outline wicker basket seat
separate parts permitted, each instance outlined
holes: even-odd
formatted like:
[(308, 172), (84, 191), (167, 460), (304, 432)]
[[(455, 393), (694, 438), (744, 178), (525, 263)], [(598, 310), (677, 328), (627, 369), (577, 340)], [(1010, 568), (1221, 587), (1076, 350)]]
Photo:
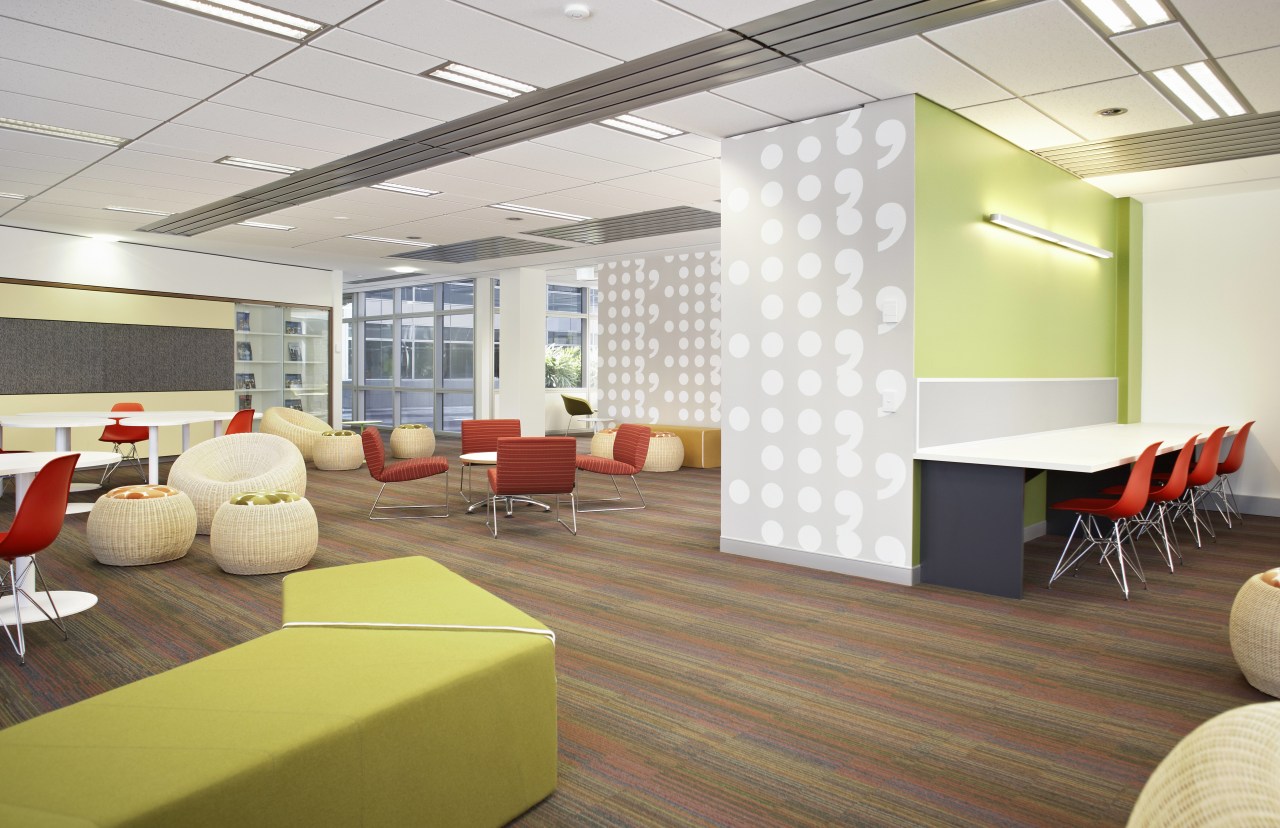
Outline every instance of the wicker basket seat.
[(282, 437), (293, 443), (303, 455), (304, 461), (311, 462), (313, 458), (314, 447), (322, 432), (334, 430), (332, 426), (316, 417), (301, 411), (285, 407), (272, 407), (267, 409), (261, 421), (260, 432)]
[(683, 441), (675, 434), (670, 432), (654, 431), (651, 435), (648, 453), (642, 470), (649, 472), (671, 472), (678, 471), (682, 466), (685, 454)]
[(1237, 663), (1250, 685), (1274, 697), (1280, 697), (1280, 584), (1280, 569), (1253, 575), (1242, 585), (1232, 605), (1229, 623), (1229, 637), (1231, 649)]
[(91, 554), (99, 563), (116, 566), (137, 566), (171, 561), (186, 555), (195, 538), (197, 521), (195, 506), (186, 494), (168, 486), (150, 485), (135, 485), (115, 488), (100, 497), (94, 504), (88, 518), (87, 533)]
[(435, 453), (436, 440), (432, 429), (422, 424), (401, 424), (392, 430), (390, 438), (390, 444), (393, 457), (404, 459), (411, 458), (430, 457)]
[(209, 534), (215, 513), (219, 507), (237, 493), (248, 490), (286, 490), (305, 495), (306, 483), (306, 468), (301, 452), (293, 443), (279, 436), (261, 433), (247, 433), (223, 436), (199, 443), (181, 454), (174, 462), (169, 473), (168, 484), (189, 496), (196, 509), (198, 534)]
[(360, 435), (355, 432), (346, 430), (335, 430), (321, 433), (320, 437), (314, 444), (313, 461), (317, 469), (326, 470), (350, 470), (359, 468), (364, 463), (363, 445)]
[(220, 505), (213, 519), (210, 541), (211, 552), (219, 567), (230, 574), (250, 575), (276, 573), (298, 569), (309, 563), (316, 550), (318, 542), (318, 527), (315, 512), (309, 501), (294, 492), (282, 490), (264, 491), (241, 492)]

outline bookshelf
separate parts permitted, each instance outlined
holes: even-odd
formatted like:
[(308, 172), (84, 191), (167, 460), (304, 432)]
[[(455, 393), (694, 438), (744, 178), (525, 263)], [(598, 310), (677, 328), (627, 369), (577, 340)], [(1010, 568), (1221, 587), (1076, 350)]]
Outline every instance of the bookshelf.
[(329, 421), (329, 335), (331, 310), (260, 304), (238, 303), (236, 307), (235, 362), (233, 383), (237, 409), (253, 408), (259, 411), (275, 406), (289, 407), (304, 411), (325, 420)]

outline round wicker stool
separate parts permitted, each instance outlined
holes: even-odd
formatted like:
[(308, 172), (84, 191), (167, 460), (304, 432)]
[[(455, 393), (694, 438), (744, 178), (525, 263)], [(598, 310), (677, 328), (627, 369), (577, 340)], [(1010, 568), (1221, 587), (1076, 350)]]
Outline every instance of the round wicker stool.
[(308, 501), (294, 492), (284, 491), (251, 491), (238, 494), (220, 506), (214, 516), (210, 536), (211, 551), (216, 562), (226, 573), (247, 575), (283, 572), (304, 567), (315, 553), (318, 542), (318, 530), (315, 512)]
[(1261, 691), (1275, 697), (1280, 697), (1280, 584), (1280, 569), (1251, 576), (1239, 590), (1232, 606), (1229, 624), (1229, 640), (1234, 657), (1249, 684)]
[(360, 434), (347, 430), (323, 431), (313, 448), (313, 462), (319, 470), (349, 470), (359, 468), (364, 461), (363, 444)]
[(190, 498), (184, 493), (170, 487), (158, 485), (135, 485), (113, 488), (94, 503), (88, 519), (87, 532), (91, 553), (99, 563), (116, 566), (134, 566), (170, 561), (184, 556), (192, 545), (196, 532), (196, 510)]
[(616, 438), (617, 428), (601, 430), (594, 434), (591, 441), (590, 454), (594, 456), (613, 459), (613, 446)]
[(390, 444), (393, 456), (397, 458), (414, 458), (431, 456), (434, 452), (436, 443), (433, 430), (423, 424), (403, 424), (393, 428), (390, 439)]
[(672, 472), (677, 471), (682, 467), (684, 456), (684, 445), (678, 436), (669, 432), (655, 432), (651, 435), (647, 456), (642, 470), (649, 472)]

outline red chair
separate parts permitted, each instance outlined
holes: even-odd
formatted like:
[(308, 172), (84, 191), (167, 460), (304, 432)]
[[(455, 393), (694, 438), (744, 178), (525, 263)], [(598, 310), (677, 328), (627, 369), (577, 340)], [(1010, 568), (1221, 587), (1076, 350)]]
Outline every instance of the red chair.
[(613, 447), (613, 458), (605, 458), (589, 455), (578, 455), (576, 459), (577, 469), (608, 476), (615, 487), (616, 497), (584, 501), (584, 503), (600, 503), (622, 501), (622, 495), (616, 478), (629, 475), (640, 501), (640, 506), (599, 507), (578, 510), (584, 512), (639, 510), (647, 507), (635, 477), (643, 468), (649, 446), (651, 431), (647, 426), (624, 424), (618, 427)]
[[(381, 434), (376, 427), (368, 426), (362, 433), (364, 453), (369, 474), (382, 485), (368, 516), (372, 520), (388, 520), (434, 518), (447, 518), (449, 504), (448, 461), (442, 456), (433, 456), (409, 459), (385, 466), (385, 451)], [(444, 473), (444, 502), (440, 504), (393, 506), (379, 506), (378, 504), (387, 484), (413, 481), (427, 478)], [(443, 514), (406, 515), (386, 517), (374, 517), (374, 511), (382, 510), (434, 509), (444, 508)]]
[(1203, 445), (1198, 458), (1188, 475), (1186, 492), (1177, 503), (1177, 509), (1173, 519), (1181, 519), (1188, 530), (1194, 533), (1197, 548), (1202, 546), (1200, 531), (1202, 525), (1210, 537), (1216, 537), (1213, 529), (1206, 518), (1200, 515), (1204, 494), (1204, 488), (1213, 482), (1217, 474), (1221, 444), (1228, 427), (1222, 426), (1213, 431)]
[(1250, 430), (1255, 421), (1250, 421), (1243, 425), (1234, 438), (1226, 458), (1218, 464), (1216, 477), (1202, 493), (1206, 496), (1211, 496), (1217, 499), (1216, 505), (1227, 524), (1228, 528), (1232, 527), (1231, 515), (1243, 520), (1242, 515), (1239, 510), (1229, 480), (1229, 475), (1236, 473), (1244, 462), (1245, 449)]
[(233, 434), (251, 433), (253, 425), (254, 409), (250, 408), (237, 411), (228, 424), (222, 436)]
[[(577, 535), (576, 518), (576, 439), (569, 437), (506, 437), (497, 440), (497, 464), (488, 471), (490, 514), (490, 525), (495, 538), (498, 534), (498, 501), (507, 498), (531, 499), (532, 495), (556, 495), (556, 520), (573, 534)], [(568, 524), (560, 516), (561, 495), (569, 494), (573, 524)]]
[[(519, 419), (499, 419), (477, 420), (461, 420), (461, 454), (467, 454), (497, 451), (497, 441), (501, 438), (521, 436), (521, 423)], [(470, 471), (473, 464), (468, 461), (462, 461), (462, 469), (460, 476), (460, 494), (469, 505), (468, 511), (488, 502), (486, 500), (473, 500), (470, 494)]]
[[(1129, 535), (1129, 522), (1144, 510), (1147, 503), (1155, 457), (1161, 444), (1157, 442), (1147, 447), (1132, 466), (1128, 480), (1119, 498), (1076, 498), (1052, 504), (1050, 508), (1077, 513), (1077, 519), (1049, 582), (1049, 587), (1066, 572), (1077, 569), (1082, 558), (1094, 548), (1101, 549), (1101, 561), (1105, 563), (1121, 587), (1126, 601), (1129, 597), (1128, 579), (1124, 567), (1128, 566), (1145, 586), (1145, 579), (1139, 560), (1125, 549), (1124, 541)], [(1109, 520), (1112, 524), (1110, 530), (1103, 532), (1098, 519)], [(1073, 549), (1072, 545), (1078, 530), (1082, 530), (1079, 542)]]
[[(113, 423), (105, 427), (99, 441), (113, 444), (112, 451), (122, 454), (121, 461), (111, 465), (104, 472), (101, 485), (105, 485), (107, 480), (122, 461), (133, 460), (144, 482), (147, 480), (147, 472), (137, 454), (136, 443), (148, 441), (149, 429), (143, 426), (122, 426), (118, 419)], [(139, 403), (126, 402), (113, 405), (111, 412), (143, 412), (143, 406)], [(121, 446), (129, 446), (128, 452), (121, 452)]]
[[(23, 602), (36, 608), (63, 633), (65, 639), (69, 635), (50, 593), (45, 593), (52, 615), (24, 588), (28, 566), (33, 572), (32, 584), (38, 588), (45, 580), (35, 559), (36, 554), (50, 546), (59, 535), (65, 518), (71, 479), (80, 454), (70, 454), (55, 458), (42, 467), (27, 490), (21, 506), (7, 532), (0, 533), (0, 559), (8, 563), (8, 577), (14, 602), (16, 638), (7, 625), (3, 625), (7, 636), (24, 665), (26, 648), (21, 612)], [(19, 572), (19, 563), (26, 564)]]
[[(1147, 533), (1158, 534), (1160, 539), (1156, 544), (1157, 551), (1161, 552), (1171, 572), (1174, 571), (1173, 555), (1177, 555), (1179, 562), (1183, 560), (1176, 543), (1171, 512), (1175, 510), (1175, 504), (1185, 495), (1190, 464), (1199, 435), (1193, 435), (1186, 442), (1178, 454), (1171, 472), (1166, 476), (1154, 477), (1148, 497), (1148, 505), (1144, 513), (1130, 522), (1132, 536), (1137, 537)], [(1114, 486), (1103, 490), (1103, 494), (1117, 496), (1123, 495), (1125, 486)]]

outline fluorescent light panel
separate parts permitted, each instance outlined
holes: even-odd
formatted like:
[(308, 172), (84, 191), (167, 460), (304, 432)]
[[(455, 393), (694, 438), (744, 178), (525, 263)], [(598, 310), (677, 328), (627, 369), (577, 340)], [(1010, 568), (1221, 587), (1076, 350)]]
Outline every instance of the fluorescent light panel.
[(171, 216), (172, 212), (151, 209), (109, 205), (103, 208), (104, 210), (119, 212), (161, 216)]
[(102, 145), (118, 147), (128, 143), (129, 139), (20, 120), (0, 117), (0, 128), (2, 128), (54, 137), (63, 138)]
[(536, 91), (537, 87), (458, 63), (447, 63), (422, 73), (423, 76), (507, 98), (513, 98), (526, 93)]
[(237, 225), (265, 229), (288, 231), (295, 229), (295, 227), (286, 225), (268, 223), (252, 221), (237, 222)]
[(22, 200), (28, 199), (28, 196), (12, 193), (0, 192), (0, 198)]
[(156, 3), (181, 9), (300, 41), (309, 37), (324, 28), (324, 24), (244, 0), (151, 0)]
[(256, 160), (230, 156), (226, 156), (215, 161), (215, 163), (238, 167), (284, 174), (289, 174), (300, 171), (302, 168)]
[(1010, 230), (1056, 244), (1075, 251), (1099, 258), (1108, 259), (1114, 257), (1112, 252), (1014, 218), (1003, 214), (993, 213), (985, 217), (987, 221)]
[(1206, 63), (1202, 61), (1186, 65), (1183, 68), (1191, 77), (1216, 103), (1226, 116), (1244, 115), (1245, 109), (1226, 87), (1222, 81)]
[(625, 114), (610, 118), (598, 122), (603, 125), (631, 133), (658, 140), (673, 137), (684, 134), (681, 130), (629, 114)]
[(1150, 26), (1166, 22), (1173, 19), (1157, 0), (1081, 0), (1084, 6), (1088, 8), (1101, 23), (1113, 34), (1132, 30), (1140, 27), (1136, 21), (1140, 21), (1142, 27)]
[(1197, 117), (1202, 120), (1211, 120), (1221, 117), (1245, 114), (1246, 109), (1226, 86), (1214, 69), (1207, 62), (1202, 61), (1182, 66), (1157, 70), (1152, 74)]
[(364, 240), (424, 248), (436, 246), (433, 244), (415, 240), (401, 239), (360, 234), (345, 235), (346, 238)]
[(433, 190), (386, 182), (373, 185), (370, 188), (418, 196), (428, 197), (440, 194), (440, 191)]
[(495, 208), (509, 211), (535, 215), (575, 222), (587, 220), (591, 217), (572, 214), (515, 204), (509, 203), (497, 203), (488, 206)]

